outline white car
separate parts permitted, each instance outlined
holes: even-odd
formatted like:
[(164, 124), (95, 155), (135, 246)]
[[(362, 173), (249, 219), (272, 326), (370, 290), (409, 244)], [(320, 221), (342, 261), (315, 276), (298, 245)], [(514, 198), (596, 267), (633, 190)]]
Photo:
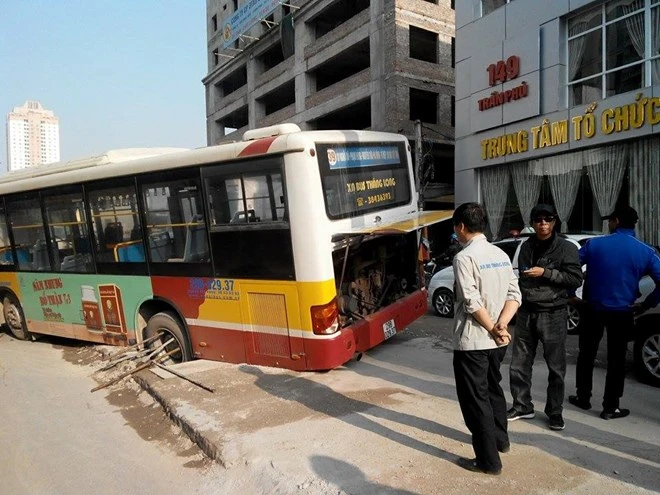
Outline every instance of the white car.
[[(441, 270), (434, 275), (428, 285), (428, 304), (433, 307), (437, 314), (444, 317), (453, 317), (454, 311), (454, 277), (453, 268), (449, 266)], [(530, 236), (521, 236), (513, 238), (506, 238), (492, 243), (503, 250), (511, 259), (514, 272), (518, 275), (518, 260), (520, 248), (523, 242), (527, 240)], [(577, 333), (582, 317), (579, 298), (581, 294), (581, 286), (576, 292), (576, 298), (570, 301), (568, 308), (568, 332), (572, 334)], [(569, 234), (564, 236), (578, 248), (595, 235), (589, 234)]]
[[(431, 279), (428, 286), (428, 304), (434, 308), (438, 315), (446, 317), (453, 317), (454, 307), (454, 278), (453, 267), (449, 266), (437, 272)], [(530, 236), (520, 236), (513, 238), (508, 238), (492, 242), (505, 252), (511, 260), (514, 271), (518, 275), (518, 260), (520, 247)], [(594, 236), (586, 236), (580, 235), (581, 245), (578, 240), (566, 236), (568, 240), (572, 242), (579, 249), (584, 242), (589, 238)]]
[(636, 330), (634, 338), (633, 354), (635, 371), (636, 375), (640, 381), (647, 383), (656, 387), (660, 387), (660, 305), (639, 316), (636, 320)]

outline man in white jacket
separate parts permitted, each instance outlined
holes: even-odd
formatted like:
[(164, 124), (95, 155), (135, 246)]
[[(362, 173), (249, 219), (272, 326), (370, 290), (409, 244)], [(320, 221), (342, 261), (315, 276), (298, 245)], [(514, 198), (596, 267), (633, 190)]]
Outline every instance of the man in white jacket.
[(508, 255), (497, 247), (489, 243), (483, 233), (486, 225), (486, 214), (480, 204), (466, 203), (459, 206), (453, 214), (454, 230), (464, 249), (456, 255), (453, 262), (456, 300), (454, 324), (454, 354), (453, 363), (458, 399), (466, 425), (472, 434), (472, 443), (476, 457), (472, 459), (460, 458), (457, 462), (460, 466), (471, 471), (497, 475), (501, 473), (502, 465), (499, 453), (508, 451), (510, 447), (507, 429), (506, 401), (500, 384), (501, 378), (500, 366), (511, 338), (508, 332), (508, 324), (515, 314), (521, 302), (521, 294)]

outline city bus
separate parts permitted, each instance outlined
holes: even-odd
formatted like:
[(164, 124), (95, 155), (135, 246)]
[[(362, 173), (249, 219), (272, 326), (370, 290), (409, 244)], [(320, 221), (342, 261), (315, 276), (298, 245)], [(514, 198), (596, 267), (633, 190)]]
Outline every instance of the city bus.
[(420, 211), (414, 181), (409, 142), (401, 135), (368, 131), (302, 131), (294, 123), (247, 131), (241, 141), (197, 149), (116, 150), (96, 157), (38, 167), (0, 177), (0, 298), (7, 327), (18, 340), (47, 335), (125, 346), (147, 342), (165, 346), (176, 363), (196, 358), (306, 370), (329, 370), (397, 334), (428, 309), (420, 258), (421, 228), (450, 217), (451, 211)]

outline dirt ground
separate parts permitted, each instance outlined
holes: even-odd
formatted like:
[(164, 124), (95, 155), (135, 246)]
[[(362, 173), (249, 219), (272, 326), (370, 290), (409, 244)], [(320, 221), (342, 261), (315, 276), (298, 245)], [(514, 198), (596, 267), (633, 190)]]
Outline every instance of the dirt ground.
[[(178, 456), (189, 459), (186, 463), (186, 467), (203, 469), (211, 467), (214, 463), (180, 428), (173, 423), (159, 404), (131, 378), (125, 378), (117, 384), (93, 393), (103, 393), (110, 404), (119, 410), (127, 425), (139, 434), (142, 439), (149, 442), (154, 442), (166, 447)], [(53, 339), (53, 347), (61, 350), (63, 359), (70, 363), (89, 368), (90, 374), (99, 385), (109, 382), (123, 372), (130, 371), (132, 365), (126, 364), (105, 372), (95, 372), (107, 363), (104, 358), (120, 350), (115, 347), (90, 344), (66, 340)]]
[[(511, 423), (512, 452), (503, 455), (504, 473), (496, 478), (463, 471), (454, 463), (459, 456), (473, 456), (469, 437), (456, 402), (446, 320), (429, 318), (362, 358), (329, 373), (297, 373), (253, 366), (197, 362), (184, 364), (181, 371), (216, 388), (213, 395), (171, 376), (163, 379), (150, 372), (140, 372), (142, 387), (129, 378), (100, 392), (120, 410), (128, 425), (147, 441), (158, 442), (189, 459), (190, 467), (205, 470), (214, 464), (203, 451), (227, 469), (212, 493), (333, 494), (498, 494), (505, 491), (532, 494), (576, 493), (585, 495), (655, 493), (660, 479), (660, 426), (657, 415), (658, 391), (635, 383), (630, 399), (650, 402), (626, 423), (604, 422), (597, 415), (566, 409), (567, 429), (563, 432), (549, 431), (542, 413), (534, 420)], [(60, 345), (66, 360), (94, 371), (102, 365), (102, 356), (118, 351), (111, 346)], [(102, 384), (131, 367), (126, 365), (93, 376)], [(542, 369), (535, 374), (535, 395), (544, 394)], [(172, 417), (183, 429), (173, 425)], [(202, 449), (188, 439), (193, 438)]]

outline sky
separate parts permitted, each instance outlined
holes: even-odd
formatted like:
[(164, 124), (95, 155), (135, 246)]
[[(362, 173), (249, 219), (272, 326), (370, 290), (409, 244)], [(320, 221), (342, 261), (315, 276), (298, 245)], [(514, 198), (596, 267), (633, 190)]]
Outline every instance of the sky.
[(207, 73), (206, 30), (206, 0), (0, 0), (0, 109), (3, 129), (0, 135), (0, 171), (6, 170), (6, 115), (27, 100), (36, 100), (58, 117), (60, 126), (60, 153), (62, 161), (96, 155), (112, 149), (159, 146), (194, 148), (206, 145), (205, 92), (201, 80)]

